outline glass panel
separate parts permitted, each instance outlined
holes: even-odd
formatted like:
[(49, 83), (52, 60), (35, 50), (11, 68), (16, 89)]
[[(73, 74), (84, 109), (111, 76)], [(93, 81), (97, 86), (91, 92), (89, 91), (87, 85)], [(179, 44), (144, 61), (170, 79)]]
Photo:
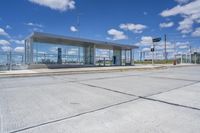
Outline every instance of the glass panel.
[(131, 55), (131, 51), (130, 50), (126, 50), (126, 63), (131, 63), (131, 57), (130, 59)]
[(113, 50), (105, 49), (96, 49), (96, 55), (95, 59), (96, 63), (95, 64), (99, 66), (111, 66), (112, 64)]
[(33, 43), (33, 62), (36, 64), (57, 64), (58, 62), (58, 48), (62, 49), (61, 50), (61, 57), (62, 61), (61, 64), (84, 64), (84, 49), (85, 48), (76, 46), (68, 45), (51, 44), (47, 43)]

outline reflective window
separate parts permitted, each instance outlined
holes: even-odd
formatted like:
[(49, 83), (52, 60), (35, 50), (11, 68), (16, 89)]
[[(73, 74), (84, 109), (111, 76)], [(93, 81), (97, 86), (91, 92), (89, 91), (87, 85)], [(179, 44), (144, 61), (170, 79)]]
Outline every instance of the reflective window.
[(50, 44), (48, 43), (38, 43), (34, 42), (33, 45), (33, 62), (36, 64), (57, 64), (58, 62), (58, 49), (61, 49), (61, 52), (60, 50), (62, 64), (84, 64), (84, 49), (83, 47), (73, 46), (69, 44), (69, 45)]

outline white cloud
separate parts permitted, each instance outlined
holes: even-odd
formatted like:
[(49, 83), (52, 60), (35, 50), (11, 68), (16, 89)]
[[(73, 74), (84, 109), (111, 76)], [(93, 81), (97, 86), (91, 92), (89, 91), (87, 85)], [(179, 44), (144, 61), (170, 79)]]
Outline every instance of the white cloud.
[(10, 42), (6, 40), (0, 40), (0, 45), (10, 45)]
[(192, 34), (193, 37), (200, 37), (200, 27), (198, 28), (196, 28), (194, 32)]
[(191, 2), (183, 5), (178, 5), (171, 9), (164, 10), (160, 15), (164, 17), (168, 17), (173, 16), (180, 15), (185, 19), (181, 21), (180, 20), (178, 30), (182, 33), (184, 34), (189, 33), (193, 31), (193, 24), (196, 23), (200, 23), (200, 0), (195, 0)]
[(107, 31), (108, 34), (113, 37), (112, 40), (119, 40), (128, 39), (128, 38), (124, 33), (124, 32), (116, 30), (117, 29), (111, 29)]
[(160, 23), (160, 27), (163, 28), (168, 28), (173, 26), (175, 24), (172, 22), (169, 22), (165, 23)]
[(0, 28), (0, 35), (4, 36), (8, 36), (8, 33), (2, 28)]
[(142, 36), (141, 39), (140, 44), (145, 45), (152, 45), (152, 37), (150, 36)]
[(190, 17), (186, 17), (183, 21), (179, 22), (179, 27), (177, 29), (180, 31), (182, 31), (180, 32), (184, 34), (192, 32), (192, 26), (194, 22), (193, 21)]
[(24, 51), (24, 47), (17, 47), (13, 50), (16, 52), (23, 53)]
[(185, 49), (189, 48), (189, 46), (190, 42), (188, 41), (184, 42), (176, 42), (176, 47), (178, 47), (180, 49)]
[(75, 26), (71, 26), (70, 29), (70, 31), (75, 32), (79, 31), (78, 30)]
[(25, 25), (35, 27), (43, 28), (43, 25), (35, 23), (29, 22), (30, 23), (25, 23)]
[(126, 24), (120, 24), (120, 26), (119, 26), (121, 29), (131, 31), (135, 33), (142, 33), (145, 28), (146, 30), (147, 26), (146, 25), (138, 24), (128, 23)]
[(187, 45), (183, 45), (178, 47), (181, 49), (185, 49), (189, 47)]
[(7, 46), (2, 46), (1, 49), (5, 52), (11, 51), (13, 49), (11, 47)]
[(186, 15), (191, 15), (196, 14), (200, 12), (200, 0), (196, 0), (194, 1), (182, 6), (181, 5), (177, 5), (177, 6), (171, 9), (164, 10), (161, 14), (161, 16), (165, 17), (174, 16), (179, 14)]
[(174, 0), (180, 4), (188, 3), (188, 2), (192, 0)]
[(189, 42), (187, 41), (185, 42), (176, 42), (176, 46), (190, 45), (189, 44)]
[(31, 2), (38, 4), (42, 6), (45, 6), (50, 8), (54, 10), (65, 11), (69, 9), (74, 9), (75, 7), (75, 1), (73, 0), (28, 0)]
[(13, 39), (9, 41), (12, 42), (13, 42), (17, 44), (23, 45), (25, 42), (24, 40), (17, 40)]

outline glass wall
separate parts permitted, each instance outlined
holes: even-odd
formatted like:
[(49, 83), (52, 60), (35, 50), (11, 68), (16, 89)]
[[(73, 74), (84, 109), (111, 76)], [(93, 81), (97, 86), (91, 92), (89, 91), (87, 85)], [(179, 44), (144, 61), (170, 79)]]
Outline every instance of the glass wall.
[(131, 50), (122, 50), (121, 60), (122, 58), (121, 63), (123, 65), (130, 65), (131, 63), (131, 58), (132, 54), (131, 56)]
[(113, 50), (107, 49), (98, 49), (97, 47), (96, 52), (95, 62), (97, 62), (95, 64), (99, 66), (111, 66), (113, 64), (112, 59), (113, 61), (112, 57), (113, 59)]
[[(34, 42), (33, 45), (33, 63), (38, 64), (73, 64), (77, 64), (79, 65), (84, 64), (84, 49), (83, 47), (68, 45), (62, 45), (56, 44), (42, 43)], [(58, 58), (60, 58), (61, 62), (58, 62)], [(58, 52), (59, 48), (61, 50)], [(59, 53), (61, 55), (58, 57)]]

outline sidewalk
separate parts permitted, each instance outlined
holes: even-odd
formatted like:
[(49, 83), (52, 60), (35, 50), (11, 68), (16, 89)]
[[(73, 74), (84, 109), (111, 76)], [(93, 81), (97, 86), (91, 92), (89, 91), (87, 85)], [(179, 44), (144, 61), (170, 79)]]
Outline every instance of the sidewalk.
[(54, 74), (55, 75), (61, 75), (74, 74), (87, 73), (104, 72), (120, 71), (137, 70), (147, 70), (158, 69), (170, 67), (184, 66), (188, 66), (188, 64), (185, 64), (174, 66), (170, 64), (158, 64), (154, 65), (144, 65), (126, 66), (121, 66), (103, 67), (93, 67), (75, 68), (71, 68), (53, 69), (40, 69), (24, 70), (20, 70), (4, 71), (0, 71), (0, 77), (18, 77), (41, 76)]

